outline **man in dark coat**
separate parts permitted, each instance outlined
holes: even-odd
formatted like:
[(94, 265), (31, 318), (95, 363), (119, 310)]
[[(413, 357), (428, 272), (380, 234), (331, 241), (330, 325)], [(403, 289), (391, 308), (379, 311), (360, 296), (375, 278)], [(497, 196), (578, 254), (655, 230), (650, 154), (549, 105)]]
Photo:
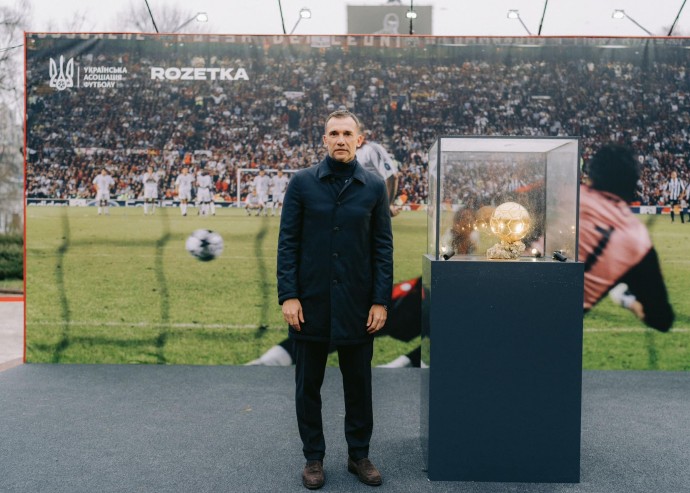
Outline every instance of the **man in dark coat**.
[(279, 235), (277, 276), (279, 301), (295, 347), (296, 371), (296, 407), (299, 430), (307, 463), (303, 472), (303, 485), (312, 490), (324, 485), (323, 463), (325, 444), (322, 427), (320, 389), (323, 381), (329, 345), (337, 346), (345, 396), (345, 433), (348, 446), (348, 469), (366, 484), (377, 485), (383, 482), (379, 473), (368, 458), (369, 443), (373, 427), (371, 384), (371, 367), (374, 334), (384, 327), (391, 295), (393, 275), (393, 243), (386, 185), (379, 176), (363, 169), (354, 153), (363, 140), (359, 119), (348, 111), (336, 111), (327, 117), (323, 139), (329, 155), (319, 164), (296, 173), (290, 181), (285, 197)]

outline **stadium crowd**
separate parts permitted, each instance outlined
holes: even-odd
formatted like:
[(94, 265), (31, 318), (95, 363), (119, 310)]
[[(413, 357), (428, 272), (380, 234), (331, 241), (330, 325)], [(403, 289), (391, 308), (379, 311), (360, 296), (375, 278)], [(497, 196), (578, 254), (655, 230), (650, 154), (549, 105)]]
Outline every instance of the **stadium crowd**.
[[(440, 135), (580, 136), (583, 163), (606, 142), (625, 142), (632, 146), (643, 168), (635, 200), (646, 205), (669, 203), (665, 185), (672, 170), (687, 184), (690, 180), (690, 141), (689, 82), (686, 59), (652, 59), (608, 60), (594, 47), (571, 56), (542, 47), (542, 55), (469, 57), (448, 54), (434, 57), (410, 56), (402, 60), (397, 52), (351, 50), (255, 50), (252, 57), (242, 46), (224, 56), (197, 53), (171, 55), (163, 49), (135, 57), (128, 53), (84, 52), (74, 57), (82, 65), (127, 65), (130, 71), (116, 88), (55, 91), (47, 87), (47, 59), (28, 60), (27, 69), (28, 150), (27, 193), (30, 198), (94, 198), (93, 177), (105, 167), (115, 179), (114, 198), (139, 198), (142, 194), (141, 175), (149, 164), (161, 175), (161, 198), (174, 198), (174, 182), (183, 165), (193, 170), (208, 169), (213, 177), (216, 201), (232, 201), (238, 194), (236, 179), (238, 169), (299, 169), (316, 163), (322, 153), (323, 115), (342, 106), (356, 113), (367, 126), (365, 138), (382, 143), (399, 163), (399, 193), (407, 203), (424, 203), (427, 199), (426, 170), (430, 145)], [(151, 80), (150, 67), (160, 65), (201, 67), (244, 66), (250, 80), (220, 81), (181, 81)], [(246, 196), (254, 175), (243, 173), (239, 195)]]

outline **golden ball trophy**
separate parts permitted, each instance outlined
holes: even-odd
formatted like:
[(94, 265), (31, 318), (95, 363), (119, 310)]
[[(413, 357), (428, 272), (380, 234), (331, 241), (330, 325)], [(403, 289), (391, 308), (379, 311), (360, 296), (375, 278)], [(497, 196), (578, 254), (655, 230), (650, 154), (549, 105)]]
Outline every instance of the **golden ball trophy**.
[(486, 254), (488, 259), (517, 259), (525, 249), (525, 244), (520, 240), (525, 237), (529, 231), (531, 224), (531, 218), (526, 208), (515, 202), (507, 202), (498, 206), (493, 212), (489, 221), (489, 227), (492, 233), (500, 239), (500, 243), (495, 244), (487, 250)]

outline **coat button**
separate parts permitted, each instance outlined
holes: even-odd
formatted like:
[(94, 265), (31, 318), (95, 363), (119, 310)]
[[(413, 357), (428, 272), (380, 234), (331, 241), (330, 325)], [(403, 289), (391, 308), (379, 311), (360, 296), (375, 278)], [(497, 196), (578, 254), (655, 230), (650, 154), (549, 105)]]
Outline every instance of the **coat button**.
[(339, 255), (338, 253), (333, 253), (332, 256), (335, 259), (337, 259)]
[(336, 225), (333, 229), (333, 231), (337, 231), (336, 232), (340, 230), (341, 229), (337, 226)]
[(338, 200), (336, 203), (336, 206), (340, 206), (341, 204), (340, 200), (339, 202)]
[(338, 280), (337, 279), (333, 279), (332, 283), (333, 285), (337, 285), (338, 284)]

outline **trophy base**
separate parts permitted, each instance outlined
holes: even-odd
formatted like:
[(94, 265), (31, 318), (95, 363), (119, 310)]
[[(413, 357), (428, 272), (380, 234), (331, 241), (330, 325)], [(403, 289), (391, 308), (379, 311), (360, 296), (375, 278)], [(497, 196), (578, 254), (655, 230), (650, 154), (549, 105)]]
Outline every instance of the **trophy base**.
[(522, 241), (510, 242), (501, 241), (488, 249), (486, 255), (488, 259), (517, 259), (524, 251), (526, 247)]

